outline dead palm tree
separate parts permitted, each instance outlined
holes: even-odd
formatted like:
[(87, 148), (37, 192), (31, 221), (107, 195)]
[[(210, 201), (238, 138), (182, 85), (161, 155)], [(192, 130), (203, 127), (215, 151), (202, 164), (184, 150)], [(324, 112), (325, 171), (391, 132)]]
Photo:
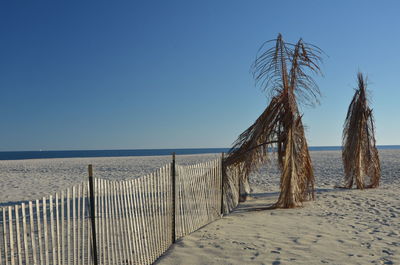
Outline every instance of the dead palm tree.
[(343, 136), (343, 140), (342, 157), (344, 165), (345, 177), (345, 188), (352, 188), (354, 181), (358, 189), (371, 188), (376, 188), (379, 184), (381, 174), (380, 169), (380, 164), (378, 152), (376, 147), (374, 123), (372, 111), (368, 106), (367, 92), (366, 89), (367, 85), (362, 73), (358, 73), (358, 86), (349, 107), (344, 125)]
[[(252, 67), (254, 77), (257, 83), (271, 98), (271, 102), (257, 120), (245, 131), (239, 137), (234, 143), (225, 161), (226, 166), (239, 168), (242, 182), (247, 182), (250, 173), (256, 170), (263, 164), (268, 162), (271, 151), (276, 150), (278, 162), (281, 171), (280, 188), (281, 192), (275, 207), (288, 208), (301, 206), (303, 201), (309, 198), (314, 198), (314, 177), (303, 125), (297, 102), (309, 105), (317, 103), (320, 93), (318, 87), (310, 74), (321, 74), (319, 66), (321, 51), (318, 47), (305, 43), (301, 39), (295, 44), (285, 43), (280, 33), (277, 39), (264, 43), (260, 50)], [(262, 52), (264, 46), (272, 42), (276, 42), (274, 46)]]

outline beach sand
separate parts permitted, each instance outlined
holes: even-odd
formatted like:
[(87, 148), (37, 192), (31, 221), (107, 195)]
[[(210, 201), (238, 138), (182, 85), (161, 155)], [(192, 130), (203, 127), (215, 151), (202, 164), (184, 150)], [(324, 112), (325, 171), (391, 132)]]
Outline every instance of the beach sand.
[(311, 151), (316, 179), (316, 201), (306, 203), (303, 208), (266, 210), (265, 207), (275, 202), (279, 193), (279, 173), (276, 168), (270, 169), (263, 168), (259, 173), (252, 175), (251, 180), (254, 197), (239, 206), (234, 212), (178, 241), (156, 264), (160, 265), (169, 264), (400, 264), (400, 150), (380, 150), (382, 172), (381, 186), (377, 189), (365, 190), (345, 190), (333, 188), (336, 184), (340, 184), (343, 178), (343, 171), (340, 151)]
[[(93, 173), (95, 177), (106, 179), (124, 179), (140, 177), (151, 173), (172, 161), (172, 156), (134, 156), (130, 157), (112, 157), (90, 158), (73, 158), (51, 159), (6, 160), (0, 162), (0, 204), (10, 203), (28, 200), (40, 199), (44, 196), (50, 195), (88, 179), (88, 165), (93, 164)], [(176, 162), (183, 165), (194, 164), (216, 159), (219, 155), (217, 154), (202, 154), (200, 155), (188, 155), (176, 156)]]
[[(364, 190), (342, 190), (333, 188), (336, 184), (340, 184), (343, 178), (343, 171), (340, 151), (315, 151), (311, 152), (316, 179), (316, 201), (306, 203), (303, 208), (267, 210), (264, 208), (276, 201), (279, 190), (279, 171), (275, 168), (263, 168), (250, 179), (253, 191), (253, 198), (242, 204), (232, 213), (179, 240), (155, 264), (337, 264), (400, 264), (400, 150), (380, 150), (382, 173), (381, 185), (378, 189)], [(147, 174), (167, 163), (172, 159), (168, 156), (153, 157), (86, 158), (66, 159), (51, 159), (8, 161), (0, 161), (0, 204), (40, 198), (77, 183), (87, 178), (87, 164), (93, 163), (95, 175), (102, 178), (123, 179)], [(219, 154), (195, 155), (177, 156), (177, 164), (191, 164), (215, 159)]]

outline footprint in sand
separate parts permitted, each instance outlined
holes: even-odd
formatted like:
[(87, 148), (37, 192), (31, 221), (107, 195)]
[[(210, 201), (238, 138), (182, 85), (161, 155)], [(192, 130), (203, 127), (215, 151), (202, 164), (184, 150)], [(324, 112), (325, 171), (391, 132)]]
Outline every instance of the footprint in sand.
[(254, 253), (254, 256), (251, 257), (251, 260), (254, 260), (258, 255), (259, 257), (259, 252)]
[(256, 250), (256, 248), (245, 246), (247, 247), (245, 247), (242, 249), (249, 250)]
[(214, 247), (222, 250), (224, 248), (218, 244), (214, 243), (211, 245)]
[(298, 240), (301, 238), (297, 237), (291, 237), (293, 243), (299, 244)]
[(384, 259), (380, 261), (381, 264), (390, 265), (395, 264), (390, 260)]
[(392, 256), (393, 254), (393, 252), (389, 250), (384, 249), (383, 251), (382, 249), (382, 252), (388, 255)]
[(272, 250), (271, 253), (278, 254), (280, 254), (280, 251), (283, 249), (279, 247), (276, 247), (275, 250)]

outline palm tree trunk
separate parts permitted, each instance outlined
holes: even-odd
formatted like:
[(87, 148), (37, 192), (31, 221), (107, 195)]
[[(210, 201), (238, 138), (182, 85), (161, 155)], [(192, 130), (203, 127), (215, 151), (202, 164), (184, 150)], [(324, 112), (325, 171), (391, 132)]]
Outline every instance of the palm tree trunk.
[(361, 146), (359, 146), (358, 157), (358, 163), (356, 179), (356, 184), (358, 189), (362, 189), (364, 188), (363, 181), (363, 160), (362, 151), (363, 151)]
[(288, 129), (287, 140), (284, 146), (285, 151), (285, 155), (283, 161), (283, 169), (281, 177), (281, 181), (280, 186), (281, 192), (275, 207), (280, 208), (292, 208), (300, 206), (301, 202), (297, 199), (299, 191), (298, 186), (298, 178), (295, 160), (296, 158), (296, 154), (294, 148), (294, 135), (293, 124)]

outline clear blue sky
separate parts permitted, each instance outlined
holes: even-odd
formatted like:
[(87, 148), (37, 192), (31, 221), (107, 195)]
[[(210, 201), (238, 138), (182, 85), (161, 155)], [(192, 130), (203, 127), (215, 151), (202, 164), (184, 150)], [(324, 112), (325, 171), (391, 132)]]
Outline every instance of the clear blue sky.
[(377, 140), (379, 145), (400, 144), (400, 91), (398, 77), (400, 73), (400, 4), (396, 1), (164, 1), (0, 1), (0, 150), (122, 149), (157, 148), (229, 147), (239, 134), (254, 122), (268, 104), (267, 99), (255, 85), (249, 70), (259, 46), (266, 40), (273, 39), (280, 31), (286, 41), (295, 42), (300, 36), (306, 41), (317, 45), (327, 53), (322, 67), (326, 77), (317, 79), (323, 95), (320, 107), (303, 108), (309, 146), (340, 145), (344, 118), (356, 84), (356, 74), (359, 69), (368, 75), (377, 130)]

